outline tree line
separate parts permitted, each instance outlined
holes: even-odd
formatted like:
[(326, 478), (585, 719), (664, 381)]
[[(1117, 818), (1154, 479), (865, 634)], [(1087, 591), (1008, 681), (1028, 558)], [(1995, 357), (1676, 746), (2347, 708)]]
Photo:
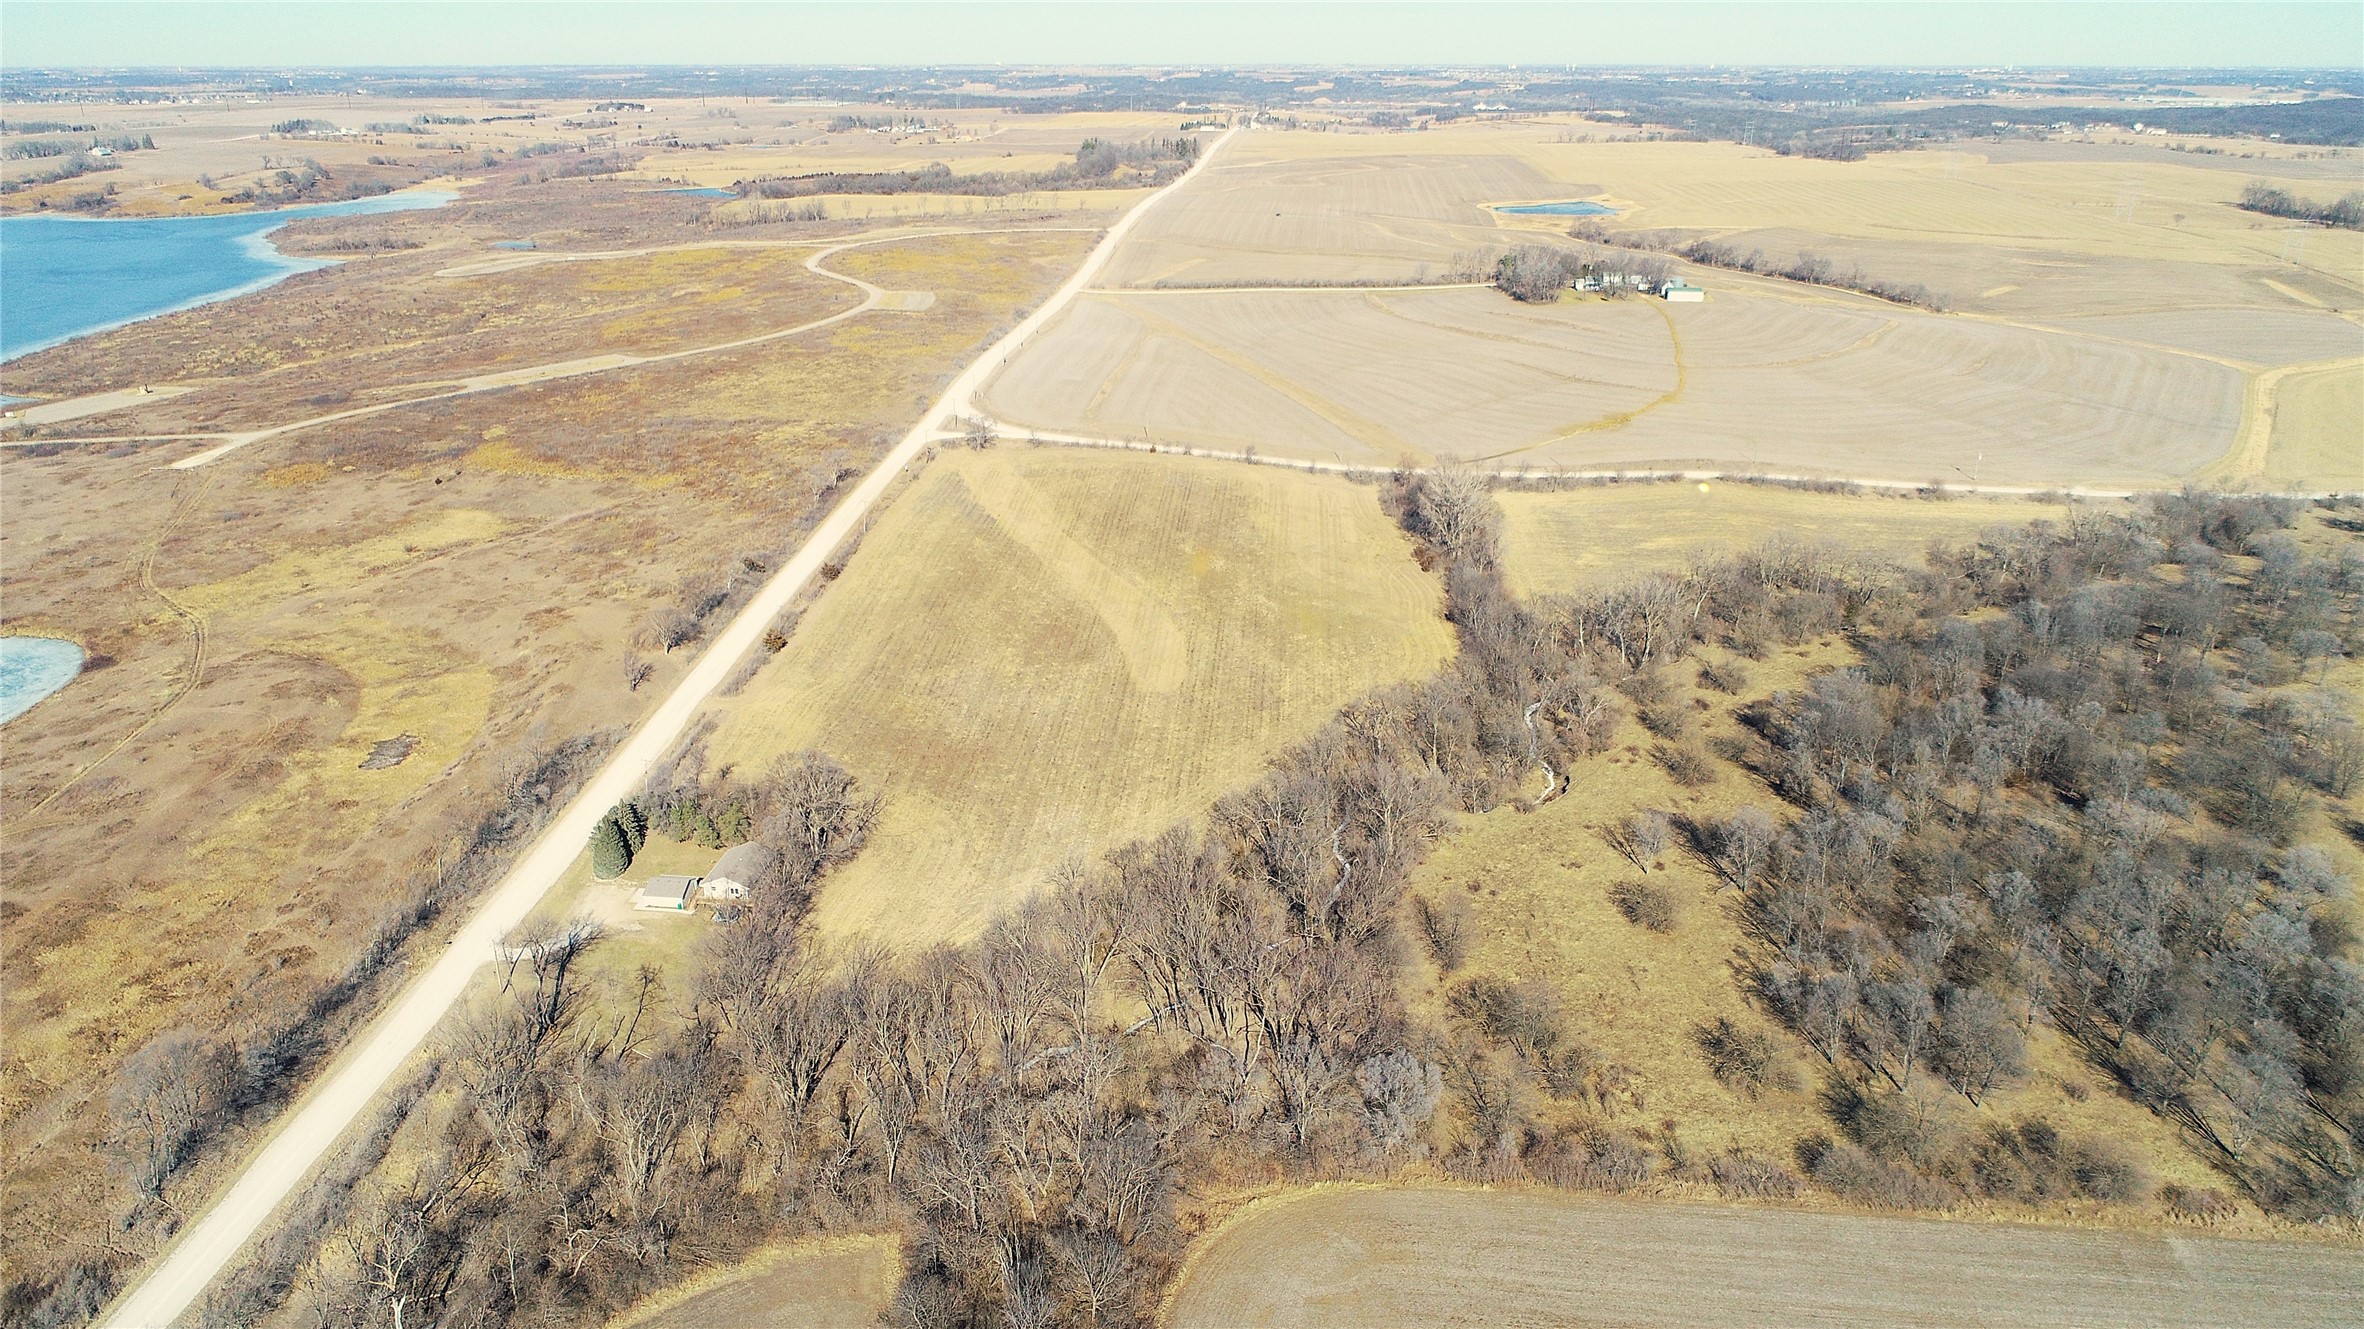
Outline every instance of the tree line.
[(2284, 190), (2262, 182), (2254, 182), (2244, 188), (2238, 206), (2245, 210), (2275, 217), (2305, 221), (2346, 229), (2364, 229), (2364, 191), (2351, 191), (2328, 205), (2302, 199)]
[(1202, 142), (1195, 136), (1187, 135), (1122, 143), (1088, 137), (1079, 146), (1073, 160), (1040, 172), (957, 172), (941, 161), (916, 169), (876, 172), (824, 172), (788, 177), (759, 177), (736, 185), (741, 198), (774, 200), (804, 198), (820, 195), (924, 193), (995, 197), (1031, 191), (1153, 187), (1172, 181), (1196, 161)]
[(1670, 252), (1697, 264), (1853, 291), (1896, 303), (1942, 312), (1950, 306), (1949, 298), (1918, 283), (1899, 283), (1865, 273), (1858, 264), (1841, 269), (1833, 261), (1805, 250), (1787, 261), (1769, 258), (1760, 247), (1744, 254), (1732, 246), (1704, 238), (1685, 241), (1679, 233), (1667, 231), (1612, 231), (1597, 222), (1586, 221), (1572, 227), (1569, 235), (1591, 243), (1634, 250)]

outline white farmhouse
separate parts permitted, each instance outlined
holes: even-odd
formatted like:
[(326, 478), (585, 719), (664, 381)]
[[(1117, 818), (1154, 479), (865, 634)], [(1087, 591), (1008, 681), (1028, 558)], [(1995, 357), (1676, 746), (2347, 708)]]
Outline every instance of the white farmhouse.
[(698, 893), (702, 898), (734, 900), (747, 898), (751, 887), (771, 866), (771, 851), (761, 844), (749, 842), (731, 848), (720, 857), (707, 875), (700, 879)]
[(1704, 289), (1678, 281), (1671, 281), (1662, 288), (1662, 298), (1669, 302), (1704, 302)]

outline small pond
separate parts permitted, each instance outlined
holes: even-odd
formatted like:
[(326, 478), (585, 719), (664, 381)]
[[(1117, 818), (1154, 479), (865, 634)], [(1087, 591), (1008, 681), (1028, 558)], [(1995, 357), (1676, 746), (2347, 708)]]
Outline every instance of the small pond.
[(0, 725), (10, 722), (46, 697), (64, 687), (81, 671), (85, 658), (84, 650), (75, 642), (35, 636), (0, 636)]
[(1516, 205), (1497, 206), (1493, 209), (1499, 213), (1518, 215), (1593, 216), (1614, 214), (1615, 208), (1595, 202), (1578, 200)]
[(734, 198), (738, 196), (735, 190), (716, 187), (683, 187), (663, 191), (668, 193), (711, 198)]

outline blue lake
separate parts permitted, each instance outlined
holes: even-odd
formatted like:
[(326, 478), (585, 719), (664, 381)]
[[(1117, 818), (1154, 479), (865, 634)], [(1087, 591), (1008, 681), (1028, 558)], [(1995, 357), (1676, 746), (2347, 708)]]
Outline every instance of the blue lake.
[(0, 217), (0, 362), (60, 343), (74, 337), (259, 289), (295, 273), (328, 265), (326, 260), (289, 257), (270, 246), (267, 233), (298, 218), (414, 210), (439, 206), (456, 197), (448, 192), (413, 191), (339, 203), (301, 206), (265, 212), (196, 217), (113, 220), (37, 215)]
[(1563, 201), (1511, 206), (1498, 206), (1494, 210), (1501, 213), (1523, 215), (1548, 215), (1585, 216), (1612, 215), (1615, 209), (1605, 205), (1588, 201)]
[(685, 187), (666, 190), (662, 192), (700, 197), (721, 198), (734, 198), (738, 196), (735, 190), (716, 187)]
[(86, 656), (80, 646), (70, 641), (32, 636), (0, 636), (0, 725), (13, 720), (41, 700), (63, 687), (80, 672)]

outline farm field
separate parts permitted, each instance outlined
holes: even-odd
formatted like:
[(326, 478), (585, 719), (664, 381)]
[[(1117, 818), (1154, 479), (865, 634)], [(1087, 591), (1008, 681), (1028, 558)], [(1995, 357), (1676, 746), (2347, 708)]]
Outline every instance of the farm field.
[(2364, 486), (2364, 405), (2364, 368), (2320, 370), (2293, 375), (2279, 386), (2265, 469), (2268, 479), (2309, 487), (2353, 489)]
[(1496, 493), (1505, 515), (1503, 569), (1511, 590), (1521, 597), (1601, 588), (1638, 573), (1682, 566), (1696, 557), (1729, 555), (1769, 537), (1833, 544), (1855, 552), (1913, 563), (1930, 540), (1960, 541), (1993, 526), (2061, 518), (2067, 509), (2030, 500), (1971, 498), (1940, 502), (1877, 494), (1853, 496), (1718, 482), (1704, 492), (1692, 484), (1640, 484)]
[(2242, 421), (2243, 375), (2236, 369), (2168, 351), (1910, 310), (1855, 297), (1800, 300), (1763, 282), (1715, 291), (1702, 306), (1573, 296), (1549, 305), (1521, 305), (1491, 290), (1106, 294), (1076, 308), (991, 383), (986, 403), (1012, 426), (1382, 466), (1402, 460), (1474, 460), (1509, 466), (1722, 468), (1919, 482), (2168, 485), (2223, 456)]
[(742, 1262), (695, 1277), (610, 1322), (607, 1329), (711, 1329), (725, 1325), (740, 1329), (870, 1329), (889, 1308), (902, 1265), (893, 1237), (841, 1236), (790, 1243), (758, 1253)]
[[(0, 455), (0, 559), (8, 569), (7, 630), (72, 638), (92, 654), (85, 674), (9, 727), (4, 788), (11, 837), (0, 945), (20, 960), (5, 991), (5, 1224), (58, 1252), (84, 1250), (128, 1210), (105, 1104), (115, 1071), (154, 1036), (182, 1025), (259, 1048), (283, 1038), (332, 1042), (383, 980), (373, 938), (404, 936), (406, 908), (473, 844), (510, 844), (572, 776), (565, 752), (594, 752), (677, 682), (695, 651), (666, 651), (651, 635), (654, 616), (739, 585), (787, 547), (973, 349), (1055, 286), (1093, 239), (1085, 230), (920, 239), (843, 255), (845, 271), (936, 300), (748, 350), (413, 407), (272, 440), (190, 473), (163, 468), (191, 444), (13, 448)], [(232, 348), (200, 390), (69, 427), (156, 429), (215, 410), (274, 410), (334, 388), (363, 401), (409, 328), (452, 358), (533, 344), (528, 332), (470, 333), (520, 299), (565, 337), (644, 320), (653, 344), (734, 323), (736, 305), (718, 297), (686, 324), (668, 321), (666, 299), (708, 281), (741, 287), (757, 319), (793, 314), (796, 301), (835, 300), (796, 265), (807, 250), (711, 252), (686, 262), (551, 265), (488, 278), (456, 308), (426, 268), (485, 255), (480, 239), (540, 214), (560, 234), (599, 228), (615, 249), (672, 240), (679, 214), (630, 200), (609, 207), (580, 181), (536, 186), (543, 211), (501, 196), (478, 214), (456, 204), (416, 237), (451, 254), (349, 264), (197, 312), (145, 322), (10, 363), (11, 390), (60, 397), (77, 385), (137, 382), (210, 344)], [(280, 374), (263, 328), (303, 326), (323, 353)], [(169, 1202), (200, 1200), (233, 1146), (171, 1182)], [(391, 764), (364, 766), (380, 744), (400, 754)]]
[(2078, 1232), (1510, 1192), (1338, 1186), (1284, 1194), (1249, 1206), (1203, 1242), (1169, 1303), (1176, 1329), (1300, 1329), (1434, 1325), (1558, 1326), (1934, 1325), (2192, 1327), (2230, 1324), (2297, 1329), (2352, 1324), (2364, 1311), (2364, 1258), (2351, 1250), (2148, 1233)]
[(1438, 593), (1367, 488), (1330, 478), (1208, 461), (1161, 460), (1005, 446), (990, 453), (947, 452), (885, 516), (785, 649), (748, 684), (708, 744), (709, 762), (753, 770), (807, 747), (829, 752), (886, 800), (864, 855), (825, 884), (814, 917), (823, 934), (871, 933), (901, 949), (973, 935), (1001, 906), (1025, 896), (1056, 866), (1198, 815), (1218, 796), (1253, 777), (1265, 757), (1313, 732), (1340, 706), (1373, 686), (1423, 676), (1448, 656), (1453, 638), (1437, 615)]

